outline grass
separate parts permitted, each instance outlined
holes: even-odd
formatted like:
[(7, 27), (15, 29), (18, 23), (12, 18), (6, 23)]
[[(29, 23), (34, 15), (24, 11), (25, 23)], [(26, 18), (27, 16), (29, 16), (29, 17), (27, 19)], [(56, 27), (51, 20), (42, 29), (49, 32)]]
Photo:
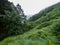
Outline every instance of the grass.
[(46, 27), (39, 29), (35, 28), (37, 29), (33, 28), (35, 29), (31, 29), (33, 30), (25, 33), (26, 34), (16, 36), (14, 37), (9, 37), (1, 42), (0, 41), (0, 45), (57, 45), (58, 43), (58, 39), (57, 38), (53, 33), (54, 29), (58, 28), (56, 26), (56, 28), (54, 27), (60, 23), (60, 17), (59, 19), (53, 20), (52, 20), (48, 23), (54, 22), (52, 24)]
[(33, 23), (34, 27), (34, 28), (27, 32), (21, 35), (13, 36), (14, 37), (9, 37), (0, 42), (0, 45), (60, 45), (60, 12), (59, 8), (56, 8), (54, 9), (50, 12), (48, 13), (44, 16), (43, 16), (37, 20)]

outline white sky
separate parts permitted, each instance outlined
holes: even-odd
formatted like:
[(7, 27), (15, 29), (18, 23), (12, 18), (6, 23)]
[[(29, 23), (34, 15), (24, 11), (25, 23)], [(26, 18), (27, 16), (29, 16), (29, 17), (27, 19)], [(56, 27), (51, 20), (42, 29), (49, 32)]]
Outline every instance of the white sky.
[(8, 0), (14, 3), (16, 5), (18, 3), (19, 3), (24, 11), (25, 15), (33, 15), (37, 13), (41, 10), (45, 8), (54, 4), (58, 2), (60, 2), (60, 0)]

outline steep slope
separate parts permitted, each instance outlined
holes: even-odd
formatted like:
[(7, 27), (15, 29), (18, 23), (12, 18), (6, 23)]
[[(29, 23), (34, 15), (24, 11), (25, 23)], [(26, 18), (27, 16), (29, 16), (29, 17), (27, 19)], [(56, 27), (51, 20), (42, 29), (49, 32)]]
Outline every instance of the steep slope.
[[(24, 13), (23, 13), (23, 10), (22, 10), (20, 5), (17, 5), (17, 7), (13, 3), (7, 0), (0, 0), (0, 41), (9, 36), (14, 36), (15, 35), (21, 34), (24, 33), (25, 31), (27, 31), (28, 28), (27, 29), (26, 16), (25, 15), (23, 15)], [(19, 10), (17, 10), (18, 8)], [(20, 14), (21, 13), (21, 14)], [(25, 26), (24, 25), (25, 25)], [(24, 27), (23, 27), (24, 26)], [(26, 28), (25, 28), (26, 27)]]
[[(57, 7), (53, 9), (54, 10), (47, 12), (49, 13), (45, 13), (47, 14), (43, 16), (34, 21), (33, 24), (34, 28), (27, 32), (21, 35), (16, 36), (12, 37), (9, 37), (4, 40), (0, 42), (0, 45), (60, 45), (60, 6)], [(59, 4), (60, 4), (60, 3), (59, 2)]]
[(41, 17), (45, 15), (54, 9), (60, 6), (60, 2), (56, 4), (46, 8), (42, 10), (38, 13), (32, 16), (29, 20), (31, 21), (35, 21)]

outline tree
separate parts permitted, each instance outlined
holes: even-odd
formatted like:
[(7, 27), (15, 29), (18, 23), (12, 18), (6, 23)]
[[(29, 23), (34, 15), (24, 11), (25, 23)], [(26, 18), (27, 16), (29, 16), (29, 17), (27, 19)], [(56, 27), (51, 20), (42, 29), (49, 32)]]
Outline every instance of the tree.
[[(25, 20), (26, 22), (25, 18), (24, 16), (20, 17), (22, 16), (19, 14), (18, 13), (16, 9), (16, 7), (11, 3), (7, 1), (9, 0), (0, 0), (1, 4), (0, 2), (1, 7), (0, 10), (1, 8), (0, 15), (0, 40), (4, 39), (6, 37), (16, 35), (21, 34), (26, 31), (24, 31), (24, 30), (22, 29), (26, 27), (23, 27), (25, 23), (23, 24), (22, 25), (22, 20)], [(22, 17), (23, 17), (24, 17), (23, 19)], [(14, 7), (13, 8), (13, 6), (14, 6)], [(3, 13), (2, 14), (2, 12), (3, 12)], [(2, 16), (1, 17), (1, 15), (2, 15)], [(25, 24), (25, 26), (26, 26), (26, 25)]]

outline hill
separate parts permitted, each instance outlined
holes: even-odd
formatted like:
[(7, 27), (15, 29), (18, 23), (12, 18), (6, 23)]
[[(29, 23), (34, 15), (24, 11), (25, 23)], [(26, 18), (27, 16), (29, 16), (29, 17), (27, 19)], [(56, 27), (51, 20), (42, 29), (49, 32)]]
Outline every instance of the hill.
[[(45, 15), (44, 14), (40, 17), (38, 15), (36, 15), (36, 18), (38, 16), (39, 18), (37, 18), (37, 20), (34, 19), (34, 21), (31, 21), (32, 22), (33, 28), (30, 31), (26, 32), (24, 34), (21, 35), (18, 35), (18, 36), (9, 37), (0, 42), (0, 45), (60, 45), (60, 6), (58, 6), (58, 5), (60, 5), (60, 3), (58, 3), (53, 6), (54, 8), (52, 10), (47, 12), (47, 13), (45, 13)], [(57, 5), (57, 6), (56, 6)], [(55, 7), (54, 6), (55, 6)], [(33, 18), (33, 17), (32, 18)]]
[(34, 21), (41, 17), (42, 16), (47, 14), (45, 13), (48, 13), (54, 9), (55, 8), (59, 7), (60, 6), (60, 2), (56, 3), (58, 4), (53, 5), (42, 10), (38, 13), (34, 15), (28, 20), (33, 21)]

